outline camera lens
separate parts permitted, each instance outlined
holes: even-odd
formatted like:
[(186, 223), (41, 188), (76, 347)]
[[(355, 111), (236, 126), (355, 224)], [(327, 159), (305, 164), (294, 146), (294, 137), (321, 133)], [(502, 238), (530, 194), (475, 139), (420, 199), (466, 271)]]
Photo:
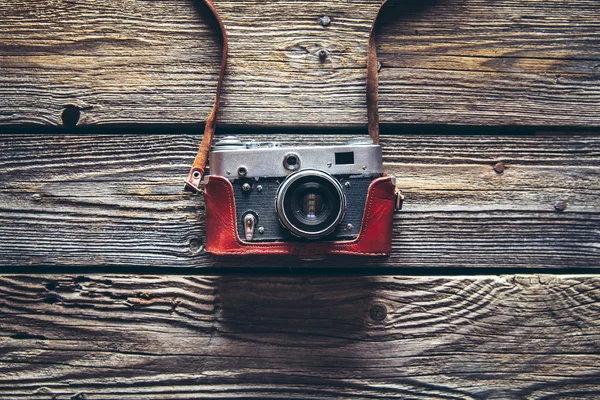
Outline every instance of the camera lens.
[(344, 217), (346, 206), (346, 199), (341, 184), (331, 175), (319, 170), (303, 170), (288, 176), (280, 186), (277, 194), (276, 207), (281, 223), (294, 235), (306, 238), (318, 238), (331, 233)]

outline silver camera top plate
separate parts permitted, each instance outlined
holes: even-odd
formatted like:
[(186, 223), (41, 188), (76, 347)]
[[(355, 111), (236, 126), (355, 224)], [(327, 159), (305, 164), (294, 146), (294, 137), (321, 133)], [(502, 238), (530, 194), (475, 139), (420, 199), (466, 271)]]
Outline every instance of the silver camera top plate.
[(236, 145), (232, 145), (233, 138), (224, 138), (228, 141), (225, 146), (217, 144), (210, 154), (210, 175), (224, 176), (229, 179), (246, 178), (281, 177), (303, 169), (315, 169), (325, 171), (333, 175), (349, 175), (378, 176), (383, 175), (382, 146), (364, 143), (329, 146), (284, 147), (271, 143), (261, 146), (253, 142), (245, 144), (238, 140)]

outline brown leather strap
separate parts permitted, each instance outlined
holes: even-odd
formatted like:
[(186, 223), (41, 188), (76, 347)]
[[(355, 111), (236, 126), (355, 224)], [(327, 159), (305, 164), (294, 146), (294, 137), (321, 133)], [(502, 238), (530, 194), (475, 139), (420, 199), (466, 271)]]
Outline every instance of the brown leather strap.
[(204, 174), (216, 126), (217, 115), (220, 102), (220, 95), (222, 83), (226, 69), (228, 52), (228, 43), (226, 31), (224, 25), (211, 0), (203, 0), (213, 14), (219, 25), (222, 36), (222, 53), (221, 64), (217, 84), (215, 101), (210, 114), (206, 122), (204, 133), (201, 144), (186, 181), (186, 188), (195, 191), (199, 191), (201, 182)]
[[(206, 166), (213, 139), (220, 99), (220, 93), (227, 62), (228, 44), (226, 31), (222, 21), (217, 12), (211, 0), (204, 0), (218, 22), (222, 34), (223, 42), (221, 65), (217, 84), (215, 102), (212, 110), (206, 122), (203, 138), (197, 155), (195, 159), (186, 181), (186, 188), (195, 191), (200, 191), (200, 186)], [(374, 144), (379, 144), (379, 123), (378, 100), (378, 65), (376, 49), (376, 27), (380, 12), (387, 0), (383, 0), (372, 25), (369, 38), (367, 56), (367, 102), (368, 124), (368, 133)]]
[(379, 124), (378, 89), (378, 64), (376, 46), (376, 28), (378, 19), (382, 9), (387, 0), (384, 0), (377, 12), (371, 28), (368, 45), (367, 56), (367, 102), (368, 124), (368, 133), (374, 144), (379, 144)]

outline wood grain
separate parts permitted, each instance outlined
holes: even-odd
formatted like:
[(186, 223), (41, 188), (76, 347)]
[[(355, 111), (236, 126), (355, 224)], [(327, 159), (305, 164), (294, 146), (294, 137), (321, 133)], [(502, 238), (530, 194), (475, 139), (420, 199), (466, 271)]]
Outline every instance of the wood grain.
[(213, 277), (93, 275), (48, 275), (44, 276), (1, 276), (0, 281), (0, 397), (14, 399), (121, 399), (268, 398), (549, 399), (588, 399), (600, 396), (600, 278), (587, 276), (558, 276), (400, 277), (269, 277)]
[[(407, 197), (405, 208), (394, 220), (393, 256), (385, 259), (325, 261), (318, 266), (384, 266), (405, 268), (600, 268), (600, 204), (599, 197), (600, 137), (549, 137), (427, 136), (383, 136), (385, 169), (396, 176)], [(202, 197), (183, 192), (183, 181), (200, 140), (198, 136), (110, 135), (17, 135), (1, 137), (0, 150), (0, 266), (92, 266), (183, 267), (240, 266), (239, 261), (216, 259), (203, 254), (204, 222)], [(320, 141), (311, 135), (296, 135), (291, 145), (344, 143), (350, 136), (325, 136)], [(314, 265), (278, 260), (245, 259), (245, 265), (268, 266)], [(291, 136), (250, 136), (257, 140), (271, 139), (290, 144)], [(505, 163), (504, 173), (496, 173), (493, 167), (498, 162)], [(557, 202), (564, 202), (567, 208), (562, 212), (555, 209)]]
[[(381, 120), (387, 124), (446, 124), (500, 126), (524, 125), (598, 127), (600, 123), (600, 5), (596, 0), (559, 1), (475, 0), (391, 1), (384, 12), (379, 36), (381, 63)], [(219, 48), (209, 16), (199, 0), (50, 2), (0, 1), (3, 23), (0, 29), (0, 124), (24, 124), (61, 125), (60, 113), (67, 104), (82, 109), (80, 125), (119, 123), (199, 123), (205, 119), (212, 104), (218, 66)], [(365, 61), (368, 32), (380, 0), (340, 1), (248, 1), (220, 0), (215, 2), (229, 31), (231, 60), (224, 88), (221, 122), (229, 125), (280, 126), (366, 126), (365, 82)], [(332, 18), (331, 26), (323, 27), (317, 22), (322, 14)], [(316, 53), (324, 48), (329, 54), (323, 62)]]

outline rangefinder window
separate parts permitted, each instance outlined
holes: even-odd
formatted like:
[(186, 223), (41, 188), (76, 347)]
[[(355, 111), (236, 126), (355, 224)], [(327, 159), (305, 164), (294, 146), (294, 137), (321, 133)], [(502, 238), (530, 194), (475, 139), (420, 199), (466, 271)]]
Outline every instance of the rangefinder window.
[(338, 165), (347, 165), (354, 164), (354, 152), (336, 152), (335, 155), (335, 164)]

